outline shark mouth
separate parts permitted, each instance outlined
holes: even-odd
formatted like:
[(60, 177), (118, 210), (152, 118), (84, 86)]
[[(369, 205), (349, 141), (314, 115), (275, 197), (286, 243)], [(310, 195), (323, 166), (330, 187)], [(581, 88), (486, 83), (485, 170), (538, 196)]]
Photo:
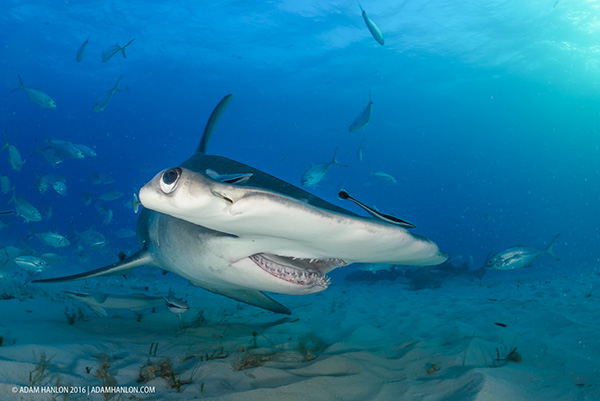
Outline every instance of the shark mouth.
[(326, 288), (330, 285), (330, 279), (324, 274), (334, 269), (348, 264), (343, 260), (335, 258), (327, 259), (308, 259), (287, 257), (278, 255), (261, 253), (249, 256), (249, 258), (265, 271), (274, 276), (282, 280), (298, 285), (311, 287), (318, 286)]

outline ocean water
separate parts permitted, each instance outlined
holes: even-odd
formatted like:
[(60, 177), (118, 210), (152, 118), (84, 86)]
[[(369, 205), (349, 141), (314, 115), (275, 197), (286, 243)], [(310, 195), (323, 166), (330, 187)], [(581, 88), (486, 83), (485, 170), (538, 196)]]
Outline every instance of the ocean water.
[[(543, 249), (557, 233), (562, 233), (555, 248), (560, 262), (541, 255), (532, 269), (486, 273), (488, 279), (547, 278), (575, 275), (592, 278), (600, 265), (600, 118), (599, 5), (593, 1), (534, 1), (446, 2), (437, 0), (416, 2), (366, 1), (360, 4), (383, 33), (386, 45), (380, 46), (370, 34), (355, 1), (216, 1), (212, 2), (111, 0), (49, 1), (6, 0), (4, 6), (0, 52), (0, 125), (26, 161), (20, 172), (11, 169), (7, 149), (0, 152), (0, 174), (9, 178), (17, 197), (25, 198), (42, 212), (43, 221), (28, 223), (16, 215), (0, 217), (8, 226), (0, 231), (0, 247), (15, 246), (24, 254), (58, 253), (65, 261), (40, 275), (49, 277), (86, 271), (116, 262), (119, 252), (129, 255), (139, 249), (136, 238), (118, 238), (118, 229), (135, 230), (137, 216), (130, 207), (132, 196), (158, 172), (188, 159), (196, 147), (212, 110), (224, 95), (232, 93), (233, 100), (221, 119), (209, 145), (209, 152), (243, 162), (298, 186), (303, 173), (313, 164), (331, 161), (336, 148), (339, 165), (332, 166), (325, 178), (309, 191), (337, 205), (365, 214), (353, 205), (336, 197), (342, 187), (361, 201), (416, 224), (413, 232), (431, 239), (458, 264), (467, 261), (473, 270), (482, 267), (488, 255), (521, 243)], [(98, 155), (51, 165), (35, 150), (47, 137), (87, 145)], [(18, 74), (27, 87), (39, 88), (57, 102), (56, 110), (43, 109), (29, 100), (24, 90), (10, 92), (19, 86)], [(47, 173), (66, 178), (67, 196), (37, 190), (37, 180)], [(57, 249), (44, 245), (32, 234), (54, 231), (71, 239), (71, 246)], [(348, 128), (372, 97), (373, 106), (371, 121), (362, 131), (348, 133)], [(107, 245), (95, 248), (78, 240), (78, 234), (91, 228), (107, 238)], [(103, 64), (101, 52), (116, 43), (123, 45), (132, 40), (125, 58), (119, 53)], [(94, 113), (93, 105), (123, 77), (106, 110)], [(331, 273), (335, 285), (342, 287), (353, 266)], [(120, 199), (103, 202), (96, 197), (115, 190), (124, 194)], [(0, 195), (0, 209), (12, 210), (11, 192)], [(115, 179), (111, 184), (92, 184), (97, 172)], [(396, 184), (381, 182), (373, 173), (380, 171), (395, 177)], [(89, 35), (82, 62), (76, 62), (76, 52)], [(2, 269), (23, 274), (7, 257)], [(105, 223), (108, 208), (115, 217)], [(356, 155), (363, 144), (363, 161)]]

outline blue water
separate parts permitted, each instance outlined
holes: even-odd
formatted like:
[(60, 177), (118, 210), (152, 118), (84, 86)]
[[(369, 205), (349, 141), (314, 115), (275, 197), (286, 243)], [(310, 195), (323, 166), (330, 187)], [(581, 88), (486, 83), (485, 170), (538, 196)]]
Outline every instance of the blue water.
[[(53, 217), (30, 225), (16, 217), (0, 234), (1, 246), (12, 245), (41, 253), (55, 251), (28, 234), (51, 230), (73, 238), (74, 232), (94, 228), (111, 241), (105, 249), (77, 249), (77, 244), (57, 251), (69, 261), (57, 271), (79, 272), (114, 262), (120, 250), (129, 254), (137, 249), (136, 238), (121, 240), (114, 235), (118, 228), (135, 229), (136, 215), (123, 204), (159, 171), (188, 159), (214, 106), (227, 92), (235, 95), (213, 137), (208, 151), (238, 160), (300, 186), (302, 173), (314, 163), (330, 161), (337, 146), (339, 160), (348, 167), (333, 166), (325, 179), (312, 192), (356, 212), (354, 206), (336, 199), (341, 186), (364, 202), (417, 224), (415, 232), (430, 238), (453, 257), (472, 258), (474, 268), (482, 265), (487, 254), (521, 243), (541, 248), (558, 232), (563, 233), (555, 249), (562, 261), (540, 258), (535, 265), (539, 272), (591, 272), (599, 264), (600, 114), (600, 64), (597, 60), (598, 10), (592, 2), (542, 1), (521, 2), (495, 1), (483, 6), (477, 2), (363, 2), (363, 6), (382, 31), (387, 43), (382, 47), (370, 36), (355, 1), (315, 2), (299, 1), (267, 2), (105, 1), (6, 1), (2, 19), (0, 125), (27, 161), (21, 172), (10, 169), (6, 149), (0, 155), (1, 173), (16, 184), (16, 193), (42, 210), (52, 207)], [(53, 168), (39, 155), (31, 156), (44, 136), (84, 144), (94, 148), (99, 156), (81, 160), (67, 159)], [(125, 197), (107, 204), (115, 212), (113, 221), (104, 226), (104, 216), (82, 202), (83, 193), (98, 194), (121, 190)], [(18, 86), (17, 73), (27, 86), (41, 89), (57, 102), (57, 110), (46, 110), (29, 101), (24, 91), (9, 92)], [(50, 190), (43, 195), (36, 189), (36, 177), (50, 173), (66, 177), (69, 192), (64, 198)], [(348, 126), (367, 104), (370, 92), (374, 103), (372, 119), (363, 132), (348, 133)], [(91, 113), (95, 102), (112, 88), (122, 74), (121, 89), (102, 113)], [(123, 45), (133, 38), (125, 59), (119, 54), (102, 64), (101, 52), (116, 42)], [(92, 185), (90, 176), (97, 171), (114, 177), (113, 185)], [(370, 173), (381, 170), (397, 178), (396, 186), (380, 182)], [(81, 64), (75, 61), (76, 50), (91, 35)], [(363, 138), (365, 149), (362, 164), (355, 156)], [(0, 196), (2, 208), (11, 208), (9, 194)]]

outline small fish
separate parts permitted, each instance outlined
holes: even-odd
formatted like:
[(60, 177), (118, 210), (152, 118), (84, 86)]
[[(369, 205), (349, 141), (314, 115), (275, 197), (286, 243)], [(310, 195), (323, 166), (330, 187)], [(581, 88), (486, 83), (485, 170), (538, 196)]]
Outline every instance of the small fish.
[(377, 178), (382, 182), (388, 184), (397, 184), (397, 182), (395, 178), (389, 174), (381, 171), (378, 171), (370, 173)]
[(31, 101), (36, 104), (43, 108), (50, 109), (56, 109), (56, 105), (55, 101), (46, 94), (39, 89), (33, 88), (25, 87), (22, 80), (18, 74), (18, 76), (20, 83), (19, 87), (11, 91), (12, 92), (22, 89), (25, 91)]
[(120, 52), (122, 53), (124, 58), (127, 58), (126, 52), (126, 48), (136, 39), (134, 38), (124, 46), (120, 47), (117, 42), (115, 45), (111, 46), (103, 51), (102, 56), (102, 62), (106, 62), (111, 59), (114, 55)]
[(169, 311), (177, 315), (181, 321), (181, 315), (189, 310), (188, 304), (184, 301), (180, 299), (174, 297), (170, 291), (169, 297), (163, 297), (163, 298)]
[(8, 142), (8, 137), (6, 129), (5, 134), (6, 140), (5, 144), (0, 150), (8, 149), (9, 155), (9, 161), (12, 169), (18, 171), (22, 169), (24, 162), (19, 151), (16, 146), (12, 145)]
[(52, 187), (58, 194), (62, 196), (66, 196), (67, 192), (67, 189), (66, 182), (62, 181), (57, 181), (53, 183)]
[(527, 268), (532, 267), (533, 263), (540, 255), (547, 254), (556, 260), (560, 259), (554, 254), (553, 249), (555, 242), (560, 235), (560, 232), (551, 240), (546, 249), (542, 250), (527, 246), (516, 246), (497, 253), (487, 260), (485, 266), (487, 269), (494, 270), (512, 270), (520, 268)]
[(115, 232), (116, 237), (122, 239), (134, 237), (136, 234), (137, 233), (133, 230), (125, 228), (121, 228), (116, 231)]
[(61, 256), (55, 253), (45, 253), (40, 255), (40, 258), (44, 260), (50, 265), (52, 266), (61, 264), (65, 261), (64, 260)]
[(13, 190), (13, 195), (9, 203), (14, 202), (17, 215), (23, 218), (25, 221), (30, 222), (30, 221), (35, 222), (41, 221), (42, 219), (41, 215), (37, 208), (36, 208), (24, 198), (17, 198), (14, 192), (14, 187)]
[(358, 3), (362, 13), (362, 16), (370, 32), (373, 37), (380, 45), (384, 45), (384, 39), (382, 34), (380, 30), (376, 25), (367, 15), (360, 3)]
[(106, 225), (110, 224), (113, 218), (113, 213), (112, 209), (108, 209), (108, 210), (103, 221), (103, 224)]
[(47, 245), (57, 248), (65, 247), (70, 245), (70, 241), (65, 237), (57, 233), (53, 232), (43, 232), (41, 233), (37, 233), (34, 235)]
[(374, 207), (370, 207), (357, 200), (348, 194), (348, 192), (344, 190), (341, 190), (338, 195), (340, 199), (347, 200), (351, 201), (357, 205), (362, 208), (374, 217), (392, 224), (400, 226), (406, 228), (415, 228), (415, 225), (392, 215), (380, 212)]
[(556, 8), (557, 4), (558, 6), (559, 0), (557, 0), (554, 5), (553, 8)]
[(47, 269), (49, 265), (45, 260), (33, 255), (24, 255), (13, 258), (13, 262), (17, 264), (17, 265), (25, 270), (32, 272), (37, 273), (41, 272)]
[(85, 49), (87, 44), (88, 44), (89, 40), (91, 34), (90, 34), (85, 41), (79, 48), (76, 55), (76, 60), (78, 63), (82, 61)]
[(363, 138), (359, 147), (357, 151), (357, 158), (359, 162), (362, 162), (363, 160), (363, 152), (365, 149), (364, 145), (363, 147), (364, 139), (365, 138)]
[(3, 194), (7, 194), (10, 190), (10, 181), (8, 177), (6, 176), (0, 176), (0, 186)]
[[(11, 214), (14, 212), (11, 210), (0, 210), (0, 215), (6, 215)], [(2, 228), (4, 228), (3, 226)]]
[(92, 177), (91, 181), (92, 185), (103, 184), (103, 185), (110, 184), (114, 183), (115, 181), (113, 178), (105, 174), (98, 172), (92, 173)]
[(369, 124), (372, 112), (373, 101), (369, 92), (369, 103), (365, 108), (356, 118), (349, 127), (349, 132), (356, 132), (365, 128)]
[(328, 163), (320, 163), (312, 166), (306, 170), (301, 179), (302, 186), (308, 187), (312, 187), (319, 183), (325, 176), (330, 168), (335, 164), (345, 167), (344, 165), (339, 163), (336, 158), (337, 152), (338, 149), (336, 147), (332, 161)]
[(118, 87), (119, 84), (122, 78), (122, 75), (118, 80), (115, 86), (108, 92), (97, 101), (93, 108), (93, 112), (100, 112), (104, 110), (108, 105), (113, 95), (116, 91), (121, 91)]
[(90, 206), (92, 202), (92, 198), (91, 194), (87, 193), (86, 193), (82, 195), (82, 199), (84, 203), (86, 206)]
[(47, 139), (48, 146), (40, 151), (44, 151), (53, 149), (56, 153), (62, 157), (66, 157), (74, 159), (82, 159), (85, 157), (84, 153), (71, 142), (69, 141), (57, 139)]
[(89, 147), (85, 145), (79, 144), (74, 144), (74, 146), (80, 150), (86, 158), (87, 157), (95, 157), (98, 155), (97, 154), (94, 150)]
[(116, 191), (112, 191), (114, 192), (108, 192), (101, 195), (97, 198), (103, 201), (111, 201), (116, 200), (122, 197), (123, 195), (123, 193)]
[(85, 244), (94, 247), (102, 247), (106, 245), (107, 241), (105, 237), (100, 233), (92, 229), (87, 230), (77, 234), (80, 240)]

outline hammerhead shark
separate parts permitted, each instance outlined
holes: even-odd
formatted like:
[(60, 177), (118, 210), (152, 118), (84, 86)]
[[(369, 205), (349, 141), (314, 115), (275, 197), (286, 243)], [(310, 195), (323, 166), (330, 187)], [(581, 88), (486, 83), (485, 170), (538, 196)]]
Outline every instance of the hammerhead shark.
[(266, 295), (262, 291), (298, 295), (315, 293), (326, 289), (331, 281), (325, 275), (335, 269), (355, 262), (415, 265), (436, 265), (448, 259), (431, 240), (411, 233), (404, 227), (389, 220), (360, 216), (315, 196), (295, 186), (257, 169), (225, 157), (206, 154), (207, 146), (218, 121), (232, 99), (232, 95), (226, 95), (211, 113), (197, 149), (191, 157), (178, 166), (160, 172), (140, 190), (139, 199), (144, 207), (138, 220), (137, 235), (142, 248), (130, 257), (108, 266), (76, 275), (35, 281), (39, 283), (55, 283), (118, 274), (125, 275), (143, 265), (155, 266), (185, 278), (194, 285), (233, 299), (278, 313), (291, 314), (289, 309)]

